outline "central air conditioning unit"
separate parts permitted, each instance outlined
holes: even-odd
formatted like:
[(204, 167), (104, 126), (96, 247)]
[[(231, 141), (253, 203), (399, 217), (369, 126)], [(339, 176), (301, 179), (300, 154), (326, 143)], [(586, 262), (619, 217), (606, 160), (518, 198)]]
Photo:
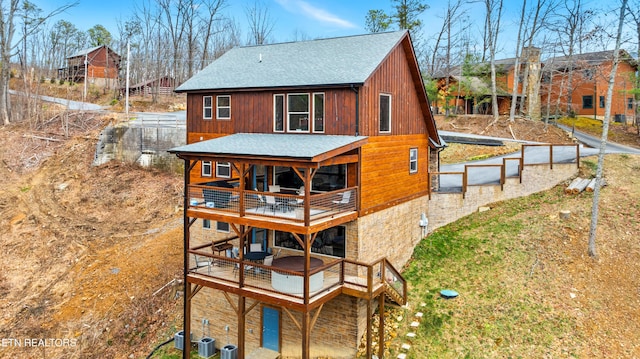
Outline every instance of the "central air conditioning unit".
[(215, 353), (215, 339), (207, 337), (205, 337), (198, 341), (198, 354), (200, 357), (207, 358), (212, 357)]

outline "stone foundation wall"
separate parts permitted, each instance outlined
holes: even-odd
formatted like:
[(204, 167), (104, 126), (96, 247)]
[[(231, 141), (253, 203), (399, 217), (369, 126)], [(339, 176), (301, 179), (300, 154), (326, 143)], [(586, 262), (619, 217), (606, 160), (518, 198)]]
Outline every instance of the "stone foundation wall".
[[(310, 351), (311, 357), (329, 357), (337, 359), (351, 359), (355, 357), (358, 345), (357, 310), (357, 298), (341, 295), (324, 305), (311, 332), (311, 340)], [(237, 317), (232, 307), (220, 291), (209, 288), (203, 288), (192, 300), (191, 330), (195, 342), (206, 336), (216, 339), (215, 345), (218, 350), (225, 345), (230, 344), (237, 345)], [(300, 358), (302, 353), (302, 338), (300, 330), (288, 314), (280, 308), (274, 308), (280, 310), (281, 341), (282, 345), (281, 350), (282, 358)], [(262, 305), (257, 305), (247, 315), (245, 325), (245, 354), (249, 353), (261, 346), (261, 321)], [(302, 313), (290, 311), (296, 322), (302, 324)], [(228, 294), (237, 306), (237, 295)], [(247, 299), (246, 304), (247, 308), (254, 303), (252, 299)], [(312, 318), (316, 311), (313, 311), (310, 316)], [(203, 319), (209, 323), (203, 325)], [(224, 329), (228, 326), (229, 330)]]
[(396, 269), (401, 270), (412, 255), (414, 246), (427, 234), (419, 224), (422, 213), (428, 214), (428, 196), (415, 199), (375, 213), (362, 217), (358, 219), (358, 260), (365, 263), (369, 263), (385, 256)]

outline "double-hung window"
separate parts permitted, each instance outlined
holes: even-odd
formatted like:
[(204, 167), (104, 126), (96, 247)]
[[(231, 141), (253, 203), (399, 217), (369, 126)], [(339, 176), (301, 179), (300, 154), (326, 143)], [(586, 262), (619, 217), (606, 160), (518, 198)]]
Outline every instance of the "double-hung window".
[(380, 94), (379, 101), (379, 132), (384, 133), (391, 133), (391, 95), (387, 94)]
[(296, 131), (309, 132), (309, 121), (310, 113), (309, 104), (310, 106), (309, 98), (309, 94), (288, 94), (287, 97), (288, 121), (288, 131)]
[(203, 119), (212, 119), (212, 96), (204, 96), (203, 99)]
[(227, 120), (231, 118), (231, 110), (230, 95), (219, 95), (221, 96), (217, 96), (217, 100), (216, 104), (217, 114), (216, 118), (219, 119)]
[(201, 164), (202, 170), (202, 176), (205, 177), (211, 177), (212, 175), (212, 162), (210, 161), (202, 161), (202, 166)]
[(216, 177), (223, 178), (230, 178), (231, 176), (231, 167), (229, 162), (217, 162), (216, 165)]
[(324, 132), (324, 93), (313, 93), (313, 110), (314, 114), (313, 127), (313, 132)]
[(410, 149), (409, 160), (409, 173), (417, 173), (418, 169), (418, 149), (416, 148), (412, 148)]

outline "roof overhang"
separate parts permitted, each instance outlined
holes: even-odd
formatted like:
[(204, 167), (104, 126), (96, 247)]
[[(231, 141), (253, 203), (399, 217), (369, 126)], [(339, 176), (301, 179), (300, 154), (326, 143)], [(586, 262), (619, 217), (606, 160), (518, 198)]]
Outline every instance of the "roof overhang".
[[(226, 161), (256, 163), (287, 162), (300, 164), (304, 163), (309, 167), (318, 167), (327, 163), (338, 164), (331, 160), (348, 152), (361, 147), (369, 141), (367, 136), (348, 136), (301, 134), (272, 134), (250, 133), (238, 133), (174, 148), (167, 151), (185, 159), (200, 159), (209, 158), (221, 161)], [(347, 161), (354, 163), (357, 159)]]

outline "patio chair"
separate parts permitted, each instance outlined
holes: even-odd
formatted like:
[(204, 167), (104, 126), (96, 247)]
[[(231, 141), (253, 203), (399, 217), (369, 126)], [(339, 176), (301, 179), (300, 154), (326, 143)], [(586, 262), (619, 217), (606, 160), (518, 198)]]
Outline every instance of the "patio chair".
[(281, 204), (275, 200), (277, 199), (273, 196), (265, 195), (265, 199), (266, 205), (264, 210), (263, 213), (266, 212), (266, 207), (268, 206), (273, 212), (273, 214), (275, 214), (276, 210), (280, 205)]
[[(233, 270), (234, 276), (234, 277), (237, 276), (240, 267), (240, 263), (235, 263)], [(238, 249), (234, 247), (234, 249), (231, 253), (233, 259), (239, 259)], [(245, 263), (244, 268), (245, 273), (246, 273), (254, 269), (255, 267), (251, 265), (246, 265)]]
[(347, 191), (342, 193), (342, 196), (340, 200), (336, 200), (332, 201), (333, 203), (338, 205), (347, 204), (349, 203), (351, 195), (351, 191)]
[(196, 271), (201, 268), (206, 267), (207, 267), (208, 274), (211, 274), (211, 267), (213, 263), (213, 259), (208, 257), (194, 254), (194, 256), (196, 267), (195, 266)]
[(264, 258), (263, 264), (266, 266), (271, 266), (273, 262), (274, 256), (275, 255), (270, 255)]

